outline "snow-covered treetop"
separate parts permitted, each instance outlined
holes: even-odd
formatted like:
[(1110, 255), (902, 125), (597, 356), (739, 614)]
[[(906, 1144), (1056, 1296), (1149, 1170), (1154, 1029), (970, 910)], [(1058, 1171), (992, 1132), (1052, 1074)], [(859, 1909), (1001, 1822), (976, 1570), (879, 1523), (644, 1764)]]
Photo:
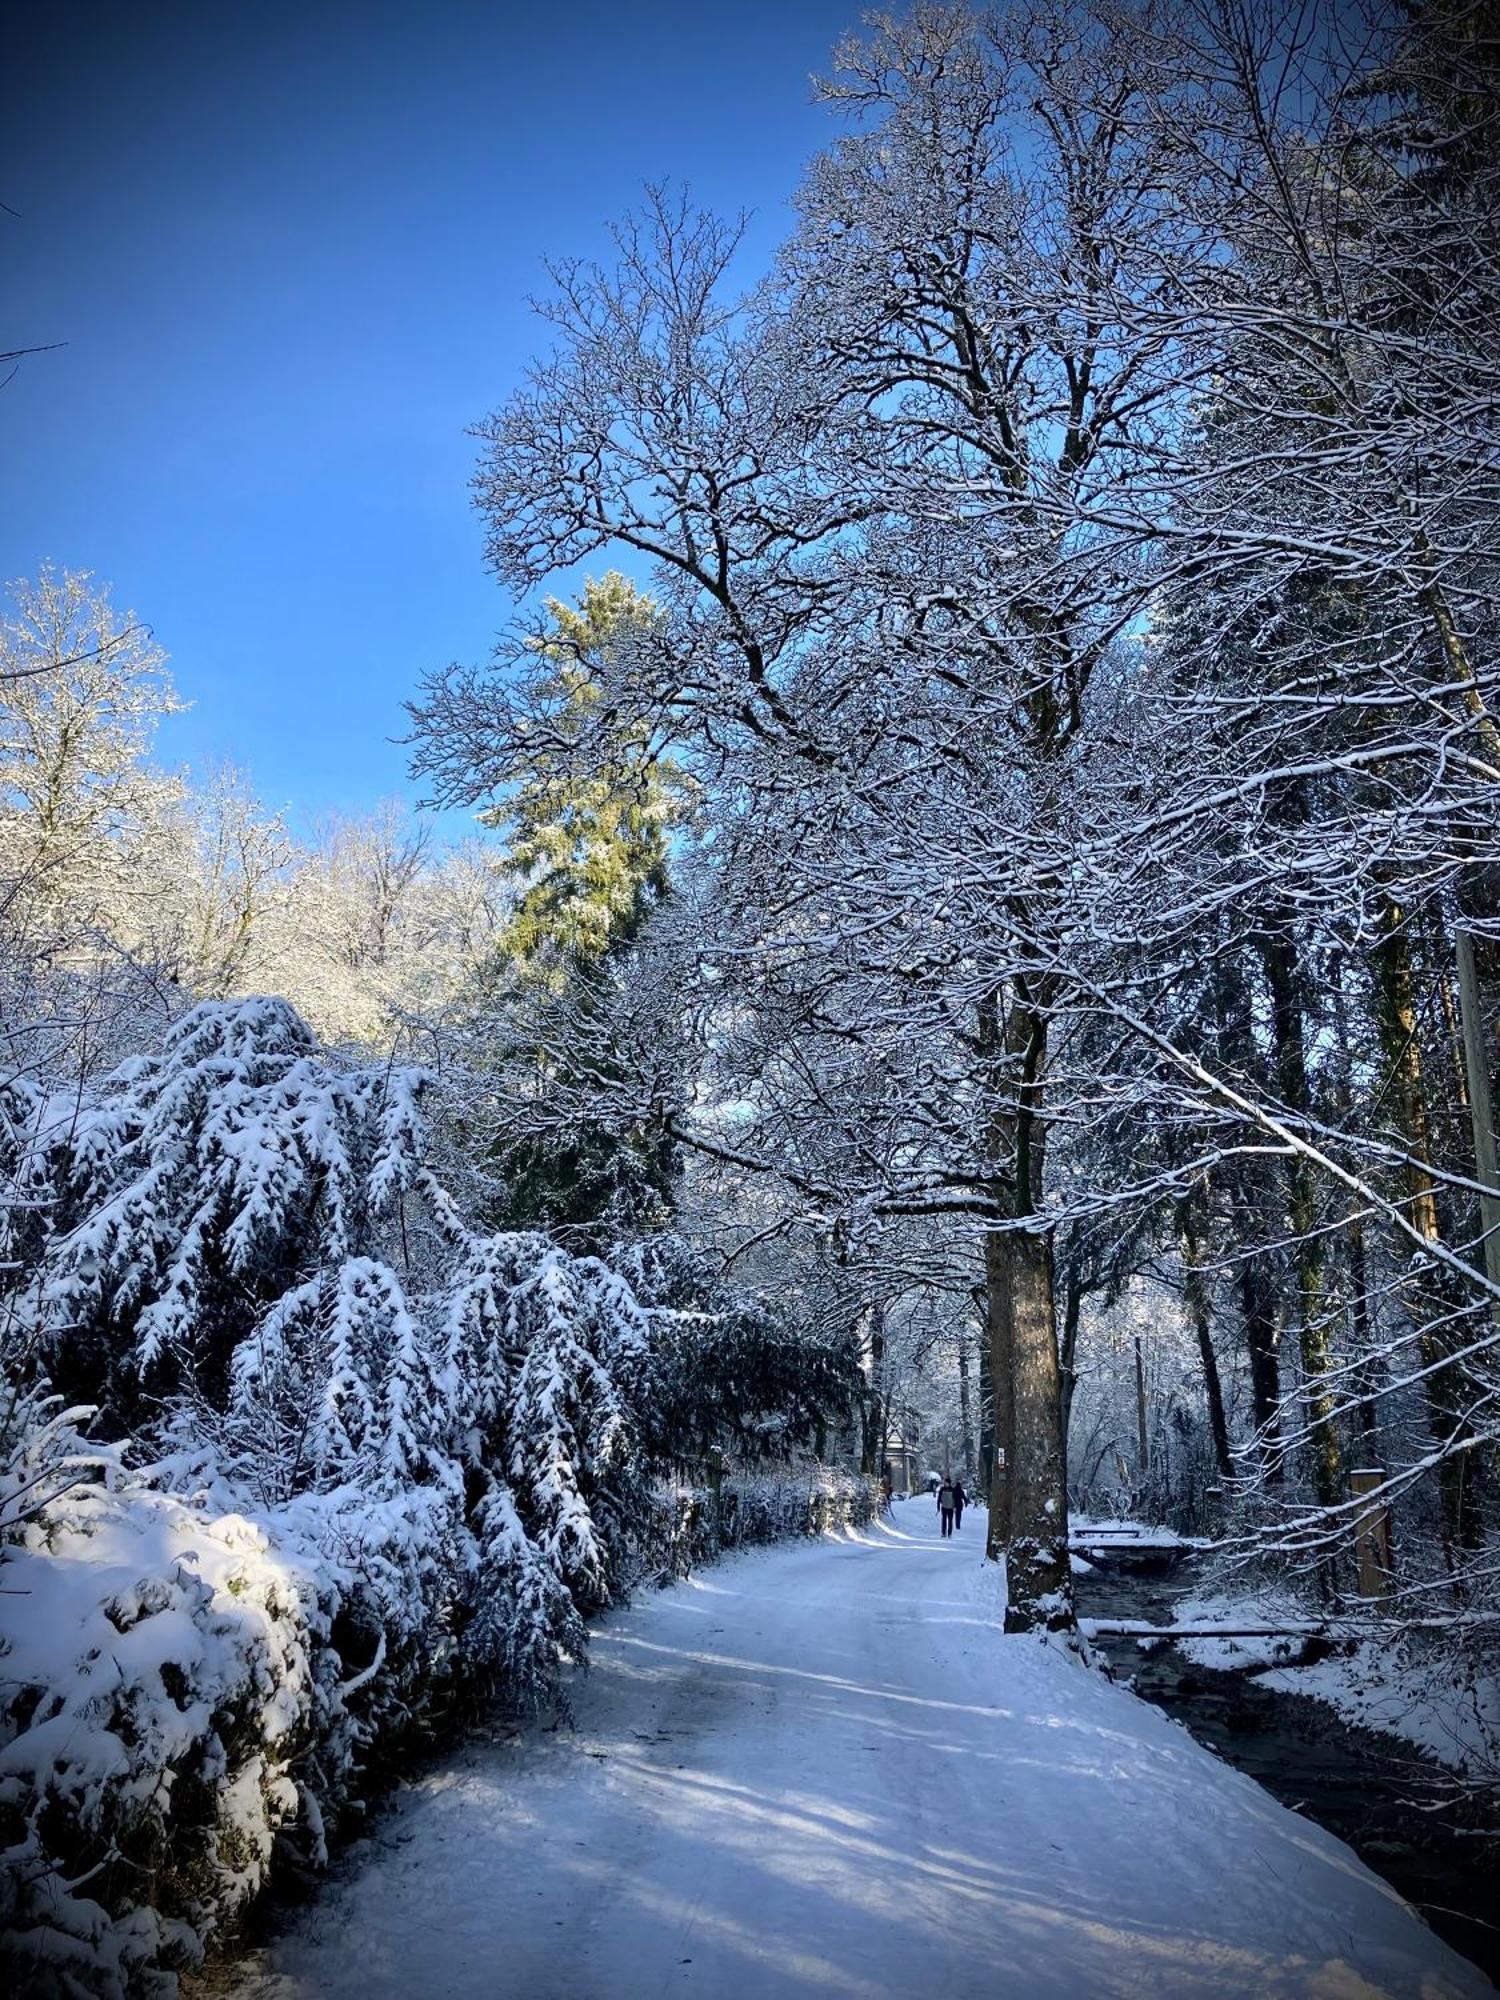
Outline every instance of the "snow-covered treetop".
[(253, 998), (196, 1005), (169, 1028), (160, 1054), (125, 1062), (84, 1099), (35, 1098), (30, 1187), (49, 1196), (48, 1249), (35, 1301), (40, 1327), (49, 1345), (63, 1347), (108, 1329), (112, 1348), (128, 1333), (135, 1367), (148, 1376), (168, 1361), (213, 1371), (259, 1313), (307, 1274), (375, 1251), (403, 1221), (403, 1203), (420, 1195), (426, 1220), (451, 1227), (448, 1205), (425, 1165), (420, 1100), (431, 1080), (421, 1069), (385, 1065), (340, 1069), (317, 1052), (310, 1030), (283, 999)]

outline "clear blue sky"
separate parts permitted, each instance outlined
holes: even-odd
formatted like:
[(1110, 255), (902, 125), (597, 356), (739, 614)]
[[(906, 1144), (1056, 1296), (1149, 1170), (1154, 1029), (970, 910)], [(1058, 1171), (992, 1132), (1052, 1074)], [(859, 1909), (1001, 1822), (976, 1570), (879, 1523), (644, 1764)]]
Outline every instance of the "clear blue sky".
[(44, 558), (92, 571), (155, 630), (191, 712), (165, 726), (159, 751), (170, 763), (232, 756), (270, 803), (317, 814), (407, 791), (401, 705), (427, 668), (484, 657), (510, 609), (482, 566), (467, 486), (475, 450), (464, 429), (504, 397), (543, 335), (525, 300), (543, 288), (543, 257), (603, 252), (605, 227), (652, 177), (686, 181), (705, 206), (756, 209), (754, 249), (770, 251), (802, 163), (835, 127), (809, 100), (808, 76), (859, 12), (858, 0), (768, 0), (763, 6), (516, 4), (189, 0), (51, 0), (8, 25), (0, 115), (0, 270), (0, 348), (66, 342), (26, 361), (0, 397), (0, 576), (31, 575)]

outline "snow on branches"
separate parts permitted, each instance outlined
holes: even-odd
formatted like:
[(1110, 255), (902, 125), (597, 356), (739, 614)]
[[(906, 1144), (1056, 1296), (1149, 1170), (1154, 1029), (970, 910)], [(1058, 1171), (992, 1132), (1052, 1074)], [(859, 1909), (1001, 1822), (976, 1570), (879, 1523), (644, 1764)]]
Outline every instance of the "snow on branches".
[[(203, 1936), (259, 1888), (278, 1839), (320, 1858), (326, 1822), (355, 1796), (363, 1770), (444, 1691), (497, 1688), (516, 1704), (546, 1702), (587, 1647), (584, 1620), (636, 1572), (631, 1542), (658, 1534), (648, 1478), (672, 1443), (651, 1405), (681, 1410), (695, 1346), (718, 1322), (702, 1295), (645, 1304), (619, 1272), (536, 1233), (469, 1229), (429, 1166), (423, 1104), (432, 1080), (417, 1069), (339, 1066), (282, 1000), (200, 1003), (171, 1027), (161, 1047), (69, 1097), (31, 1084), (8, 1093), (5, 1134), (13, 1203), (9, 1291), (0, 1299), (7, 1400), (0, 1414), (0, 1838), (5, 1846), (8, 1948), (39, 1991), (125, 1991), (154, 1965), (191, 1960)], [(98, 1449), (79, 1431), (95, 1412), (52, 1396), (48, 1375), (97, 1406), (101, 1428), (127, 1441)]]

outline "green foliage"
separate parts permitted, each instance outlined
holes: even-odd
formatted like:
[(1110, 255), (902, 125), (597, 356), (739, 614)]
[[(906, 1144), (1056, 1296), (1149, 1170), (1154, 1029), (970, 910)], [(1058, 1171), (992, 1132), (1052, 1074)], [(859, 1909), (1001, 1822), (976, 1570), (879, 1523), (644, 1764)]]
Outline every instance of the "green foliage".
[(542, 722), (516, 748), (525, 755), (512, 796), (485, 817), (509, 831), (508, 873), (522, 886), (498, 945), (498, 980), (505, 994), (507, 1088), (536, 1112), (533, 1131), (505, 1140), (495, 1161), (505, 1185), (505, 1220), (512, 1226), (539, 1227), (598, 1248), (609, 1237), (662, 1226), (670, 1215), (677, 1149), (657, 1124), (554, 1115), (556, 1087), (584, 1049), (602, 1101), (622, 1078), (609, 1027), (630, 950), (649, 916), (670, 894), (669, 847), (672, 830), (686, 819), (691, 794), (683, 774), (655, 753), (644, 727), (603, 717), (600, 672), (611, 649), (651, 629), (658, 615), (654, 603), (617, 572), (586, 583), (577, 607), (551, 600), (552, 635), (538, 646), (542, 668), (532, 690)]
[(653, 754), (644, 731), (625, 722), (606, 732), (607, 747), (581, 775), (574, 754), (584, 729), (598, 743), (599, 657), (656, 621), (656, 606), (619, 573), (611, 572), (602, 580), (587, 580), (578, 607), (550, 600), (554, 633), (539, 649), (553, 670), (541, 677), (536, 691), (549, 716), (547, 744), (539, 740), (512, 798), (485, 817), (509, 830), (509, 872), (522, 886), (500, 944), (502, 958), (524, 978), (556, 987), (579, 965), (592, 965), (635, 938), (651, 909), (669, 893), (668, 853), (671, 828), (683, 818), (687, 795), (681, 774)]
[(659, 1312), (652, 1345), (651, 1390), (637, 1417), (642, 1448), (648, 1458), (659, 1462), (728, 1444), (740, 1459), (765, 1459), (813, 1445), (821, 1430), (850, 1420), (864, 1384), (854, 1332), (830, 1337), (813, 1332), (792, 1310), (732, 1291), (682, 1238), (666, 1234), (612, 1256), (642, 1303)]

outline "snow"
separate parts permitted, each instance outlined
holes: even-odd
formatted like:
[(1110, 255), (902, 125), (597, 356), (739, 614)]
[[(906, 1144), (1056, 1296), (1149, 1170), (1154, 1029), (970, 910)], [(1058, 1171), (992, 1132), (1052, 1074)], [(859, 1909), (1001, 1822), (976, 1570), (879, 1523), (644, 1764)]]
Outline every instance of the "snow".
[(1286, 1626), (1291, 1637), (1180, 1640), (1175, 1642), (1190, 1661), (1203, 1667), (1251, 1672), (1262, 1686), (1323, 1700), (1350, 1722), (1394, 1736), (1421, 1749), (1452, 1770), (1492, 1780), (1500, 1770), (1500, 1681), (1476, 1662), (1468, 1672), (1455, 1672), (1453, 1649), (1464, 1629), (1458, 1622), (1447, 1632), (1443, 1654), (1424, 1658), (1422, 1634), (1393, 1627), (1390, 1640), (1365, 1638), (1309, 1665), (1290, 1664), (1303, 1647), (1303, 1635), (1319, 1626), (1305, 1603), (1287, 1591), (1270, 1589), (1251, 1593), (1205, 1594), (1181, 1600), (1174, 1609), (1174, 1624), (1199, 1627)]
[(998, 1574), (982, 1564), (983, 1522), (974, 1514), (949, 1542), (920, 1498), (880, 1525), (731, 1561), (599, 1622), (590, 1677), (575, 1690), (576, 1730), (471, 1746), (401, 1794), (366, 1851), (280, 1941), (242, 1965), (232, 1983), (238, 2000), (371, 2000), (420, 1992), (459, 2000), (508, 1992), (538, 2000), (633, 2000), (634, 1995), (845, 1996), (999, 1989), (1029, 1996), (1214, 1996), (1214, 2000), (1456, 2000), (1490, 1988), (1342, 1845), (1201, 1749), (1180, 1727), (1056, 1647), (1001, 1634)]
[(1478, 1674), (1462, 1685), (1452, 1677), (1450, 1659), (1440, 1672), (1403, 1649), (1365, 1641), (1351, 1655), (1332, 1657), (1305, 1667), (1276, 1669), (1256, 1676), (1263, 1686), (1309, 1695), (1328, 1703), (1348, 1720), (1397, 1737), (1421, 1749), (1449, 1768), (1493, 1781), (1500, 1772), (1500, 1681), (1492, 1674)]
[(1172, 1623), (1178, 1627), (1285, 1628), (1285, 1636), (1192, 1639), (1175, 1642), (1188, 1660), (1204, 1668), (1243, 1671), (1280, 1665), (1301, 1653), (1308, 1635), (1320, 1622), (1310, 1615), (1307, 1604), (1288, 1591), (1274, 1588), (1228, 1595), (1202, 1594), (1181, 1599), (1173, 1608)]
[(1212, 1546), (1206, 1539), (1185, 1536), (1170, 1528), (1121, 1518), (1096, 1518), (1075, 1514), (1070, 1520), (1070, 1539), (1075, 1545), (1105, 1549), (1203, 1549)]

